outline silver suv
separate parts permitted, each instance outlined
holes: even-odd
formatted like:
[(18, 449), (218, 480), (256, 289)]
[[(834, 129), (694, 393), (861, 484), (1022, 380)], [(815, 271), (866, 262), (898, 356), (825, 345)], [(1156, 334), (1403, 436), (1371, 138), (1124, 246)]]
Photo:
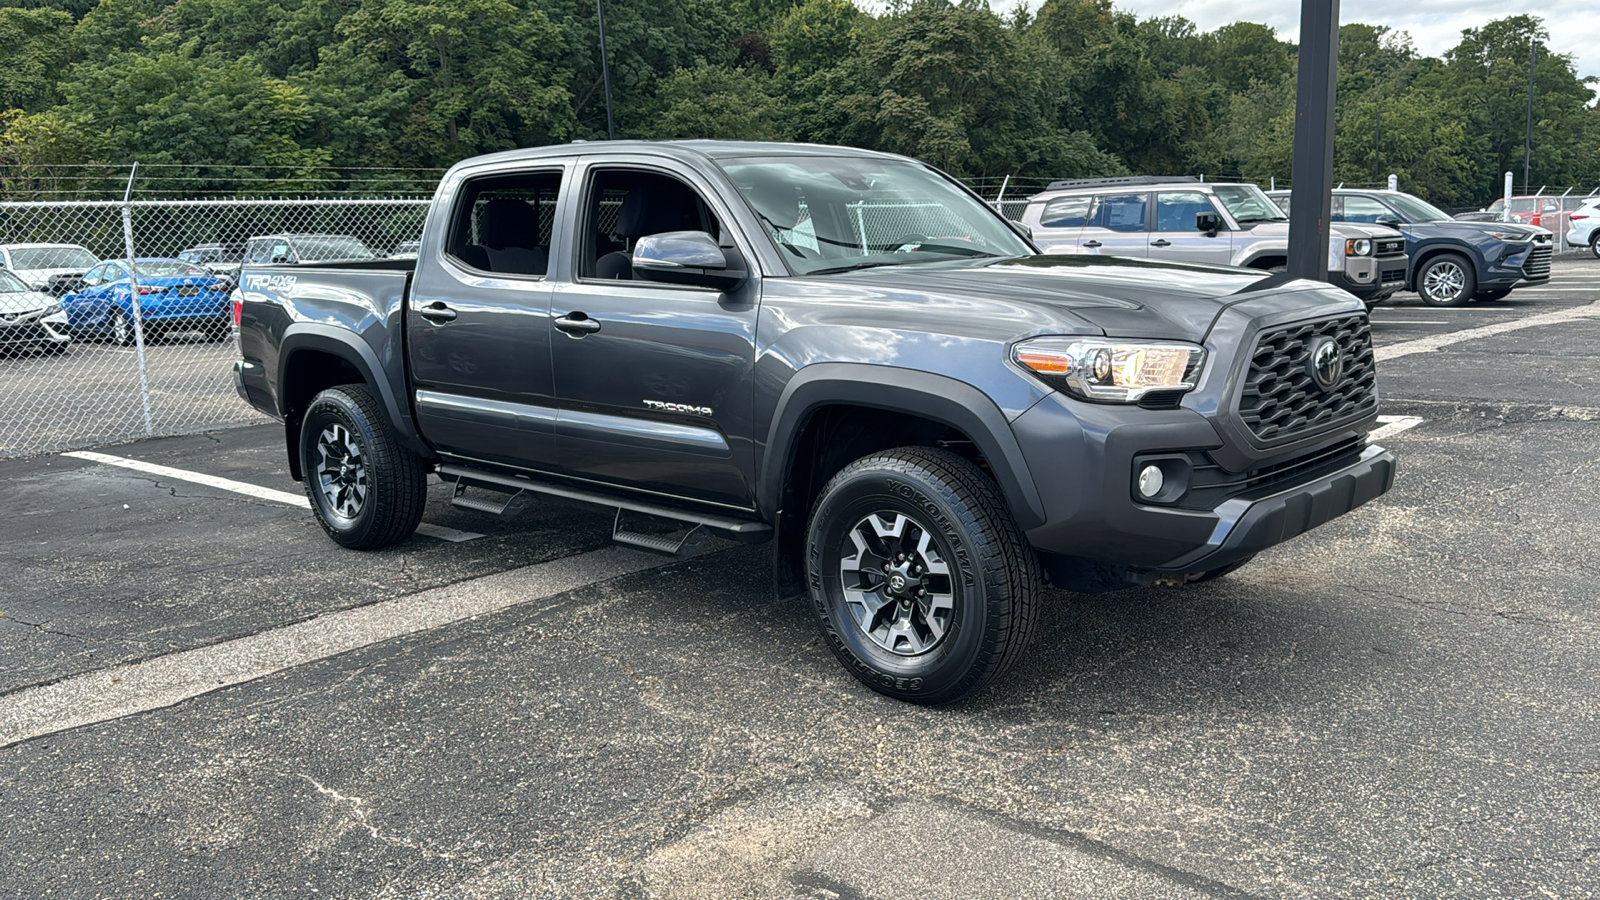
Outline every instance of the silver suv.
[[(1054, 182), (1043, 192), (1031, 198), (1022, 218), (1040, 249), (1047, 253), (1109, 255), (1280, 270), (1287, 264), (1288, 217), (1255, 185), (1205, 183), (1191, 177), (1134, 176)], [(1407, 266), (1404, 237), (1393, 228), (1374, 225), (1334, 224), (1330, 226), (1329, 281), (1373, 305), (1405, 286)]]

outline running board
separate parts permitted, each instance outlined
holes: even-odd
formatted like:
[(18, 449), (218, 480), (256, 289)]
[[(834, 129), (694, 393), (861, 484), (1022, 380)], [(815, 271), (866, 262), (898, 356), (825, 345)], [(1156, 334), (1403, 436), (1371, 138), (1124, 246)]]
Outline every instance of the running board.
[(679, 558), (687, 557), (704, 542), (704, 525), (693, 524), (680, 534), (652, 534), (633, 531), (625, 521), (625, 510), (619, 508), (614, 519), (613, 540), (618, 543)]
[(464, 493), (468, 485), (457, 479), (454, 494), (451, 501), (453, 506), (477, 511), (504, 518), (511, 518), (526, 510), (531, 505), (533, 497), (524, 490), (520, 490), (513, 494), (502, 502), (488, 499), (469, 497)]
[[(553, 496), (606, 508), (677, 522), (691, 528), (691, 532), (702, 529), (720, 533), (727, 538), (746, 543), (762, 543), (771, 539), (774, 529), (765, 523), (694, 510), (679, 509), (665, 505), (620, 498), (613, 495), (585, 489), (539, 482), (445, 463), (436, 469), (442, 480), (456, 483), (458, 493), (464, 484), (512, 494), (533, 493)], [(676, 544), (677, 538), (637, 533), (617, 528), (620, 518), (614, 525), (614, 535), (620, 543), (644, 547), (637, 539), (654, 545), (664, 541)], [(474, 503), (490, 503), (467, 498)]]

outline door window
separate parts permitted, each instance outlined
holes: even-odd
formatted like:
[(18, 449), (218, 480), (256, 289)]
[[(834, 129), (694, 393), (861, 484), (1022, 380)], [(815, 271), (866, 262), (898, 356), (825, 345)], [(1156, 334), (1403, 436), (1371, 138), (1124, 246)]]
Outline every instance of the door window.
[(556, 208), (563, 176), (560, 170), (500, 174), (468, 180), (463, 186), (445, 242), (445, 254), (460, 263), (481, 271), (517, 276), (543, 277), (547, 274)]
[(1358, 223), (1376, 223), (1379, 218), (1385, 216), (1393, 216), (1392, 212), (1380, 202), (1372, 198), (1356, 195), (1345, 195), (1340, 198), (1343, 202), (1342, 207), (1333, 217), (1334, 221)]
[(1091, 198), (1085, 197), (1063, 197), (1050, 200), (1045, 204), (1040, 216), (1040, 226), (1050, 228), (1081, 227), (1087, 224)]
[(693, 188), (676, 178), (665, 174), (633, 170), (601, 169), (594, 172), (579, 232), (583, 240), (577, 275), (582, 278), (605, 280), (633, 280), (631, 253), (639, 238), (655, 234), (678, 231), (702, 231), (721, 241), (721, 229), (709, 206)]
[(1157, 230), (1163, 232), (1193, 232), (1197, 230), (1196, 218), (1199, 213), (1216, 213), (1206, 194), (1198, 192), (1158, 193), (1157, 200)]
[(1088, 223), (1092, 227), (1101, 227), (1120, 232), (1137, 232), (1146, 230), (1146, 216), (1147, 194), (1129, 194), (1104, 196), (1097, 198), (1092, 215)]

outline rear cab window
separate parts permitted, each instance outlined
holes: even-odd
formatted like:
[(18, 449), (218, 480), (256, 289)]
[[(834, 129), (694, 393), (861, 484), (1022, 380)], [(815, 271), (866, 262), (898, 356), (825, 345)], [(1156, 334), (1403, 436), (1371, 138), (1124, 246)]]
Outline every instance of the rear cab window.
[(456, 263), (481, 272), (518, 277), (544, 278), (548, 273), (557, 206), (565, 171), (559, 167), (515, 172), (502, 172), (468, 179), (461, 188), (445, 240), (443, 254)]

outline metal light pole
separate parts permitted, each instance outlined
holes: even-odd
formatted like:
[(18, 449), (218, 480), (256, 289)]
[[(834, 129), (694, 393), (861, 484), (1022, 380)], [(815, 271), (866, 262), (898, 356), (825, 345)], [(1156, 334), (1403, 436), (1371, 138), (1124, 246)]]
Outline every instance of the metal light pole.
[(1531, 41), (1529, 79), (1527, 99), (1527, 112), (1525, 138), (1524, 182), (1524, 194), (1529, 191), (1533, 118), (1533, 102), (1534, 80), (1537, 55), (1537, 40)]
[(1334, 121), (1337, 75), (1339, 0), (1302, 0), (1291, 196), (1288, 272), (1299, 278), (1326, 280), (1329, 262), (1328, 242), (1331, 206)]
[(609, 74), (609, 65), (606, 45), (605, 24), (603, 6), (603, 0), (596, 0), (600, 47), (601, 66), (603, 79), (608, 139), (615, 140), (616, 136), (613, 116), (610, 79)]

